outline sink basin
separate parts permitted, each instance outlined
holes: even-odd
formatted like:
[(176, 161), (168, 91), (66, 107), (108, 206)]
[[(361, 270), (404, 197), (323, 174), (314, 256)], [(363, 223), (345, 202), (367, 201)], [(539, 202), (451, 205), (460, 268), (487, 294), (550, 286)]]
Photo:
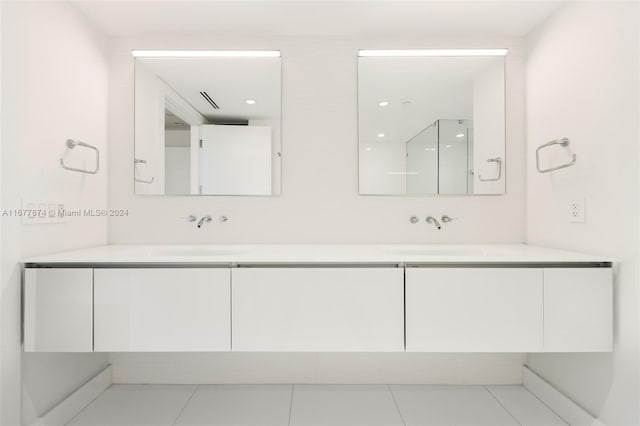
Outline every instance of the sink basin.
[(420, 256), (485, 256), (486, 254), (484, 249), (477, 247), (440, 247), (417, 246), (413, 247), (409, 246), (402, 246), (400, 247), (393, 247), (385, 248), (385, 250), (395, 254), (413, 255)]
[(148, 251), (149, 256), (172, 256), (191, 257), (224, 256), (233, 255), (245, 253), (249, 251), (247, 248), (221, 247), (166, 247), (162, 248), (155, 248)]

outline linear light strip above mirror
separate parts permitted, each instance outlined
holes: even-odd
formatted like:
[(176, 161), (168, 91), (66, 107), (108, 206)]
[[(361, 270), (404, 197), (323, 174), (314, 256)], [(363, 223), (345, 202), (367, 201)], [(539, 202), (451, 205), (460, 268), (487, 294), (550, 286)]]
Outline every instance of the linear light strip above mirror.
[(281, 56), (279, 51), (244, 51), (216, 50), (212, 51), (208, 50), (132, 50), (132, 55), (135, 57), (268, 57), (277, 58)]
[(358, 55), (360, 57), (410, 57), (433, 56), (503, 56), (507, 54), (508, 49), (430, 49), (424, 50), (359, 50)]

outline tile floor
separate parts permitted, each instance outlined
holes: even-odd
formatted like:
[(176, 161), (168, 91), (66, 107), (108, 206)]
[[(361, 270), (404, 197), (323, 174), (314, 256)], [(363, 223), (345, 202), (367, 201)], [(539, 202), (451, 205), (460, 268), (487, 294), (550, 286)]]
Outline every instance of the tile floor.
[(392, 426), (401, 425), (458, 426), (564, 426), (568, 425), (522, 386), (369, 385), (113, 385), (76, 416), (68, 425), (77, 426), (238, 426), (294, 425), (299, 426)]

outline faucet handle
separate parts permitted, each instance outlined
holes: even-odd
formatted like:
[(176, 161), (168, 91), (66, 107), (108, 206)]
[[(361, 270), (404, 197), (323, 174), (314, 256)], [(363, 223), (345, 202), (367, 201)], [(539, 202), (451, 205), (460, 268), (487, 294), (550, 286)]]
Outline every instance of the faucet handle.
[(414, 215), (409, 218), (409, 220), (411, 224), (415, 224), (419, 222), (419, 218), (418, 217)]
[(441, 221), (444, 223), (449, 223), (453, 221), (459, 219), (456, 217), (451, 217), (447, 215), (443, 215), (441, 218)]

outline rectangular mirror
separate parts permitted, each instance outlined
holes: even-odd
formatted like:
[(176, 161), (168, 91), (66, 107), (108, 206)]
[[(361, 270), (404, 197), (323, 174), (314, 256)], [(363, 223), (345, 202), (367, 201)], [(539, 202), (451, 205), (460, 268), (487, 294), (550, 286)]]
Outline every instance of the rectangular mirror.
[(175, 195), (254, 195), (267, 196), (280, 194), (281, 146), (281, 65), (279, 52), (271, 51), (246, 52), (220, 51), (134, 51), (135, 73), (135, 157), (133, 161), (136, 194)]
[(366, 195), (505, 194), (505, 78), (504, 51), (433, 51), (361, 51), (358, 60), (359, 150), (359, 194)]

